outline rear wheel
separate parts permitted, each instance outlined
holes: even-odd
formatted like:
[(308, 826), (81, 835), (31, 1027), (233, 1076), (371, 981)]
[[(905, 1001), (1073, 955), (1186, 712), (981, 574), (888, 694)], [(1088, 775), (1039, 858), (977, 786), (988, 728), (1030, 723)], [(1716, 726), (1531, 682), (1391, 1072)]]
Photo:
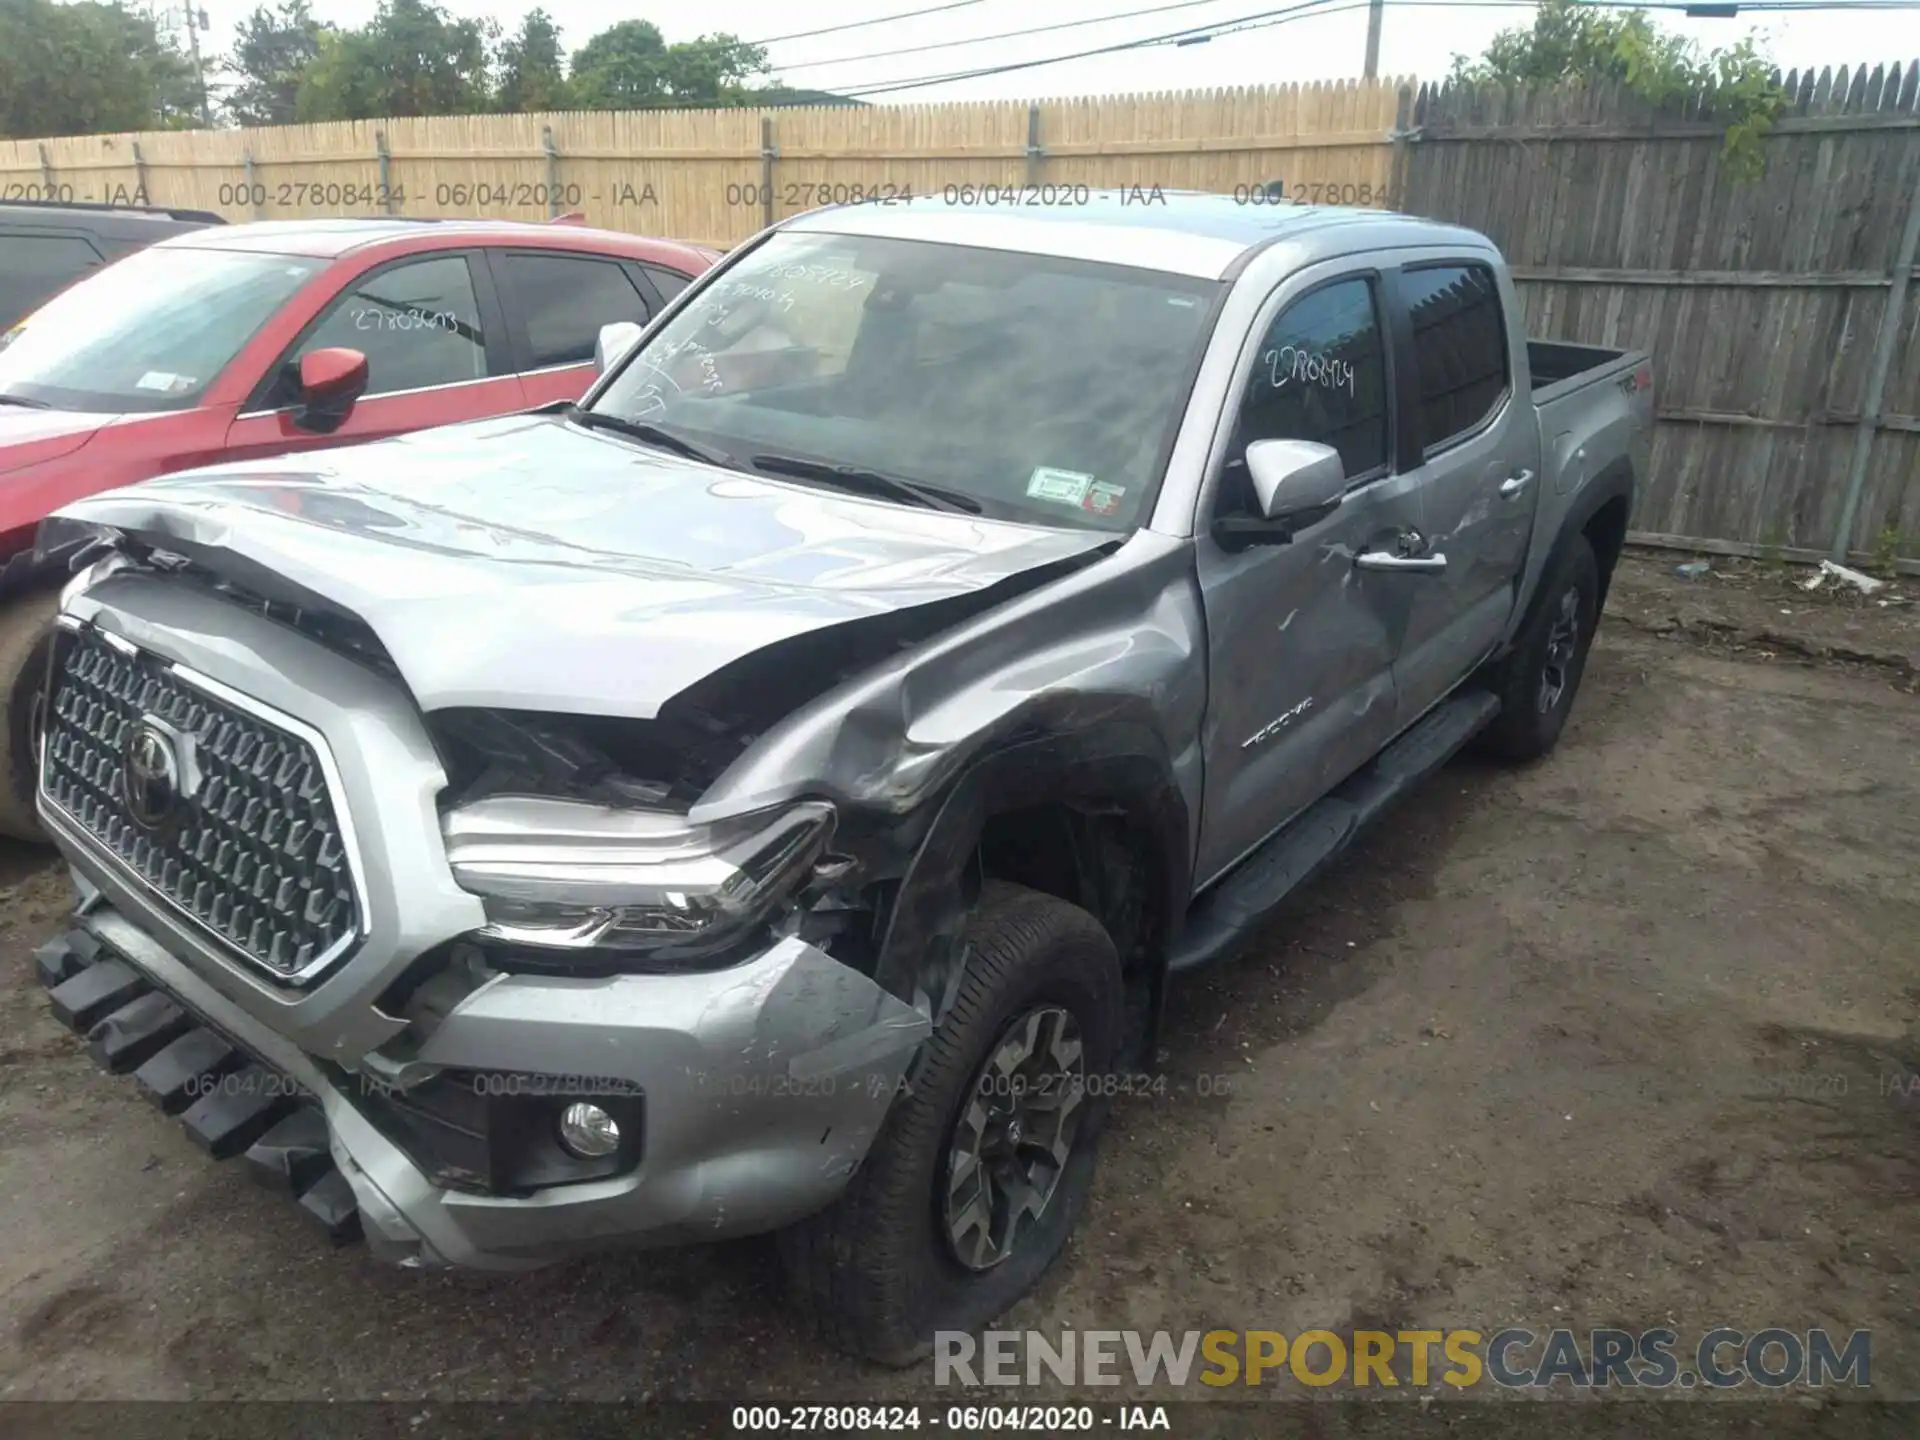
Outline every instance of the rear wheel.
[(1499, 716), (1481, 736), (1481, 749), (1506, 760), (1527, 761), (1547, 754), (1556, 744), (1574, 702), (1598, 621), (1599, 569), (1592, 547), (1583, 536), (1574, 538), (1543, 579), (1533, 607), (1510, 653), (1495, 667), (1491, 684), (1503, 703)]
[(58, 604), (58, 592), (48, 591), (18, 598), (0, 610), (0, 834), (37, 843), (46, 839), (35, 810), (38, 742), (51, 623)]
[(1114, 1065), (1122, 1029), (1121, 970), (1111, 938), (1091, 915), (1065, 901), (1003, 882), (988, 882), (966, 930), (967, 966), (954, 1002), (909, 1071), (910, 1089), (897, 1101), (861, 1168), (832, 1207), (781, 1234), (789, 1289), (798, 1305), (835, 1345), (883, 1364), (908, 1365), (930, 1352), (935, 1331), (975, 1331), (1025, 1295), (1060, 1253), (1090, 1190), (1106, 1107), (1101, 1079)]

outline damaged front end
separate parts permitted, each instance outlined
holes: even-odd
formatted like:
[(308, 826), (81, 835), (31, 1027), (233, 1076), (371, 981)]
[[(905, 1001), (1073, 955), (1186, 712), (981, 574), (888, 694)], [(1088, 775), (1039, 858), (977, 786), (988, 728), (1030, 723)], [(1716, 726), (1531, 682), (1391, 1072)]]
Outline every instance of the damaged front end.
[[(93, 520), (88, 565), (62, 597), (66, 632), (96, 639), (126, 667), (127, 712), (102, 719), (76, 700), (82, 679), (53, 661), (48, 752), (87, 770), (86, 814), (41, 806), (87, 897), (48, 981), (58, 1010), (217, 1155), (241, 1154), (341, 1230), (343, 1193), (382, 1251), (411, 1262), (520, 1267), (602, 1243), (667, 1243), (771, 1230), (830, 1201), (866, 1152), (938, 1007), (925, 989), (881, 974), (897, 897), (933, 820), (939, 779), (907, 736), (913, 710), (901, 688), (919, 653), (1111, 552), (1111, 538), (1039, 546), (1033, 563), (948, 585), (822, 607), (788, 597), (808, 621), (775, 626), (770, 644), (717, 646), (708, 671), (665, 695), (642, 673), (650, 624), (685, 633), (680, 592), (647, 611), (651, 580), (633, 576), (598, 642), (600, 675), (569, 675), (555, 691), (440, 654), (423, 672), (409, 582), (390, 577), (371, 603), (366, 573), (331, 584), (307, 537), (278, 514), (256, 527), (231, 510), (114, 500)], [(353, 942), (312, 972), (274, 970), (277, 891), (247, 899), (248, 931), (220, 930), (286, 830), (247, 826), (273, 783), (204, 724), (195, 686), (249, 708), (264, 754), (278, 735), (305, 736), (341, 824), (339, 882), (362, 920)], [(145, 675), (185, 697), (160, 721), (226, 789), (181, 789), (145, 872), (105, 842), (126, 829), (123, 735), (86, 729), (139, 723)], [(839, 694), (885, 672), (893, 699), (888, 775), (859, 757), (880, 738), (870, 700), (857, 724), (863, 738), (834, 763), (789, 770), (778, 793), (715, 807), (723, 782)], [(441, 649), (495, 653), (500, 635), (449, 631)], [(605, 1143), (595, 1151), (566, 1138), (584, 1113)]]

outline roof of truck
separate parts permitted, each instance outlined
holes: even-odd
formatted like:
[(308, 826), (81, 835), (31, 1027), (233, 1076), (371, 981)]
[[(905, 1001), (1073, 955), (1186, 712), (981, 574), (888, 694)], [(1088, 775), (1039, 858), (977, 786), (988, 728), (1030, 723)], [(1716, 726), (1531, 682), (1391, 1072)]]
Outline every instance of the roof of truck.
[(1141, 187), (1095, 190), (1064, 185), (956, 187), (925, 196), (822, 208), (792, 218), (782, 228), (826, 233), (892, 236), (1098, 260), (1209, 278), (1228, 276), (1249, 254), (1277, 241), (1314, 239), (1330, 254), (1373, 248), (1436, 245), (1489, 246), (1485, 237), (1463, 228), (1373, 208), (1302, 204), (1268, 199), (1262, 187), (1248, 186), (1238, 195)]

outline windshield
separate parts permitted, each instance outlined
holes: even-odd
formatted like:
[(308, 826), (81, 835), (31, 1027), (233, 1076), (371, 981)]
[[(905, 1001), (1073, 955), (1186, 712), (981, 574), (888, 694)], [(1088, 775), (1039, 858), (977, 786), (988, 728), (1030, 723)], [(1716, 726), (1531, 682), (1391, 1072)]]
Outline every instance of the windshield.
[(963, 497), (969, 507), (1003, 519), (1121, 531), (1134, 527), (1157, 486), (1211, 321), (1217, 282), (1080, 261), (897, 239), (784, 232), (773, 237), (702, 290), (655, 335), (594, 403), (594, 412), (647, 423), (724, 452), (737, 464), (803, 483), (834, 483), (833, 466), (869, 471)]
[(62, 292), (0, 338), (0, 396), (74, 410), (102, 413), (188, 409), (274, 312), (321, 267), (321, 261), (218, 250), (150, 248), (101, 269)]

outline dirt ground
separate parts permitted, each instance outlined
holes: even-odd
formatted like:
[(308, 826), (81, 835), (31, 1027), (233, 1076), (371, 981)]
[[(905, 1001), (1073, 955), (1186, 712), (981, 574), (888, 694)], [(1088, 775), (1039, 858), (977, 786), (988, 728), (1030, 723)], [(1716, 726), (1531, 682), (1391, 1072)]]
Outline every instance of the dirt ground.
[[(1641, 550), (1631, 554), (1617, 575), (1608, 610), (1612, 618), (1649, 633), (1678, 636), (1721, 653), (1763, 660), (1825, 659), (1860, 673), (1881, 672), (1910, 692), (1920, 693), (1920, 580), (1912, 576), (1864, 576), (1878, 586), (1865, 594), (1852, 584), (1802, 566)], [(1707, 565), (1705, 574), (1687, 576), (1681, 566)]]
[[(1066, 1259), (1005, 1325), (1152, 1330), (1656, 1326), (1872, 1330), (1874, 1395), (1920, 1399), (1920, 1089), (1906, 1092), (1920, 988), (1920, 701), (1913, 696), (1914, 606), (1800, 596), (1825, 607), (1800, 635), (1879, 657), (1820, 662), (1774, 638), (1797, 601), (1779, 575), (1682, 582), (1664, 553), (1629, 562), (1563, 746), (1548, 762), (1518, 772), (1458, 761), (1268, 927), (1246, 957), (1174, 992), (1162, 1062), (1174, 1093), (1126, 1103), (1108, 1136), (1093, 1204)], [(8, 1398), (881, 1399), (930, 1395), (932, 1373), (873, 1371), (826, 1352), (783, 1320), (764, 1245), (624, 1257), (503, 1279), (383, 1269), (359, 1249), (332, 1251), (287, 1203), (253, 1188), (240, 1164), (212, 1165), (122, 1080), (100, 1074), (46, 1010), (28, 956), (65, 907), (64, 879), (42, 855), (14, 850), (0, 863), (0, 1394)]]

